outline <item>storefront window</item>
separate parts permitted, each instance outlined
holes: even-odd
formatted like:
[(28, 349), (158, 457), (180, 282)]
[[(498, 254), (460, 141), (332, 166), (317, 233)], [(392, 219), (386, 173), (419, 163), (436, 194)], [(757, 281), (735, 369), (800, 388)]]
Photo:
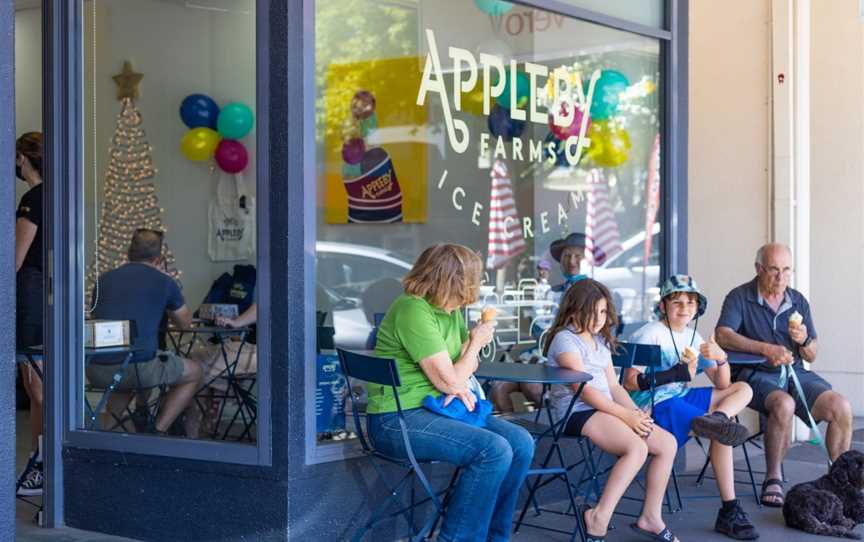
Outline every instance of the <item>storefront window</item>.
[[(649, 319), (659, 275), (660, 244), (660, 43), (655, 40), (537, 9), (500, 2), (461, 0), (425, 0), (393, 3), (370, 0), (336, 0), (316, 3), (316, 29), (317, 305), (319, 333), (315, 396), (317, 441), (324, 446), (353, 437), (352, 426), (344, 414), (345, 389), (331, 348), (372, 349), (376, 323), (401, 290), (400, 281), (424, 247), (443, 241), (464, 244), (480, 252), (486, 264), (483, 303), (511, 304), (512, 324), (499, 325), (494, 358), (517, 357), (537, 346), (529, 329), (539, 310), (518, 308), (513, 300), (544, 299), (547, 287), (563, 282), (562, 269), (550, 254), (550, 244), (575, 232), (587, 236), (588, 253), (579, 270), (611, 287), (624, 322), (633, 323)], [(518, 27), (496, 11), (502, 4), (523, 21)], [(538, 268), (548, 267), (551, 274), (544, 282)], [(470, 320), (475, 308), (465, 308)]]
[(83, 176), (85, 188), (82, 255), (86, 266), (82, 305), (85, 352), (80, 370), (76, 428), (89, 430), (250, 443), (257, 439), (256, 266), (256, 49), (254, 0), (179, 2), (159, 0), (103, 0), (83, 2)]
[(563, 0), (565, 3), (640, 24), (657, 28), (664, 28), (664, 0)]

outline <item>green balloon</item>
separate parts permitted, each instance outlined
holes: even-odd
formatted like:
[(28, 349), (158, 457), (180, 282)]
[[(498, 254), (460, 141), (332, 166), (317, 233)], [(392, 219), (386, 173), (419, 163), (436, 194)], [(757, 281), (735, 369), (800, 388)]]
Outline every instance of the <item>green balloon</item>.
[[(530, 81), (527, 75), (521, 72), (517, 72), (516, 81), (516, 100), (517, 108), (523, 108), (528, 103), (530, 92)], [(496, 98), (496, 103), (500, 106), (509, 110), (511, 105), (511, 96), (512, 88), (509, 68), (505, 80), (505, 85), (502, 94)], [(493, 84), (497, 84), (497, 81)]]
[(252, 129), (254, 122), (254, 117), (251, 109), (243, 103), (235, 102), (224, 106), (218, 115), (217, 128), (218, 132), (226, 139), (240, 139), (247, 135)]
[(590, 111), (591, 118), (597, 120), (604, 120), (614, 115), (617, 111), (620, 99), (619, 95), (626, 90), (629, 85), (629, 81), (625, 75), (618, 71), (614, 70), (603, 70), (595, 84), (595, 88)]

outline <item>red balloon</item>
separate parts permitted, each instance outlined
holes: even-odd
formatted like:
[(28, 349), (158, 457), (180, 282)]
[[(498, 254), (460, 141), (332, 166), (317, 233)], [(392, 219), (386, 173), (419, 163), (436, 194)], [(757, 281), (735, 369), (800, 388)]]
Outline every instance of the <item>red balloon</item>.
[[(553, 114), (549, 113), (549, 127), (553, 134), (560, 140), (565, 141), (571, 136), (578, 136), (580, 131), (583, 118), (583, 113), (581, 109), (566, 102), (562, 102), (557, 105), (560, 109), (560, 114), (568, 125), (563, 127), (555, 124)], [(590, 117), (586, 129), (587, 136), (587, 128), (590, 127)]]
[(238, 173), (244, 170), (248, 164), (248, 154), (243, 144), (238, 141), (229, 139), (223, 139), (217, 147), (214, 155), (217, 165), (224, 171), (231, 174)]

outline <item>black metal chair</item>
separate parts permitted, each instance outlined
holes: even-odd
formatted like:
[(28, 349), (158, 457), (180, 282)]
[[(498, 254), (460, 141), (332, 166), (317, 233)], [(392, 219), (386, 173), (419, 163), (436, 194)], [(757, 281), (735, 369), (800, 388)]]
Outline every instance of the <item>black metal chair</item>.
[[(654, 374), (656, 370), (661, 364), (661, 351), (659, 345), (640, 344), (625, 342), (619, 342), (619, 346), (612, 354), (613, 366), (619, 369), (619, 384), (623, 384), (626, 369), (636, 366), (646, 366), (649, 377), (651, 401), (650, 403), (652, 411), (654, 406), (655, 389)], [(670, 513), (674, 513), (682, 509), (683, 505), (678, 483), (678, 476), (673, 465), (670, 477), (673, 483), (678, 508), (674, 510), (667, 488), (665, 499), (667, 508)], [(624, 495), (624, 499), (639, 501), (644, 500), (636, 497), (631, 497)]]
[[(439, 462), (418, 460), (415, 455), (409, 438), (397, 390), (401, 383), (395, 361), (337, 349), (337, 353), (352, 401), (352, 414), (356, 431), (364, 454), (369, 460), (378, 474), (380, 481), (388, 489), (388, 496), (372, 513), (367, 521), (352, 537), (353, 542), (359, 542), (369, 530), (382, 521), (402, 516), (411, 528), (411, 540), (419, 542), (432, 533), (438, 521), (443, 517), (449, 494), (459, 474), (457, 467), (447, 487), (442, 491), (436, 493), (420, 465), (431, 465)], [(405, 447), (407, 459), (392, 457), (378, 451), (367, 435), (361, 423), (359, 408), (359, 397), (353, 390), (351, 379), (391, 387), (395, 397), (400, 426)], [(430, 502), (434, 508), (434, 512), (418, 530), (415, 526), (414, 510)], [(404, 469), (404, 474), (395, 485), (389, 485), (382, 469), (384, 463)], [(396, 512), (386, 513), (394, 503), (399, 505), (400, 497), (406, 489), (410, 489), (410, 501), (406, 507), (403, 502)], [(414, 479), (419, 480), (426, 497), (415, 502)]]

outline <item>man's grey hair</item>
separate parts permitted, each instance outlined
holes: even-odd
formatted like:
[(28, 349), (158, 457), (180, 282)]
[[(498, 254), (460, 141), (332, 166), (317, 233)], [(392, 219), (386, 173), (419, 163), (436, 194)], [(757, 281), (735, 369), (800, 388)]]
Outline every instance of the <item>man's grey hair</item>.
[(759, 265), (764, 265), (764, 254), (766, 245), (765, 245), (758, 247), (755, 258), (755, 263)]
[(755, 258), (755, 262), (756, 264), (764, 266), (764, 262), (765, 254), (769, 249), (779, 248), (783, 248), (785, 250), (791, 255), (791, 249), (787, 246), (783, 244), (777, 243), (770, 243), (763, 245), (757, 250)]

